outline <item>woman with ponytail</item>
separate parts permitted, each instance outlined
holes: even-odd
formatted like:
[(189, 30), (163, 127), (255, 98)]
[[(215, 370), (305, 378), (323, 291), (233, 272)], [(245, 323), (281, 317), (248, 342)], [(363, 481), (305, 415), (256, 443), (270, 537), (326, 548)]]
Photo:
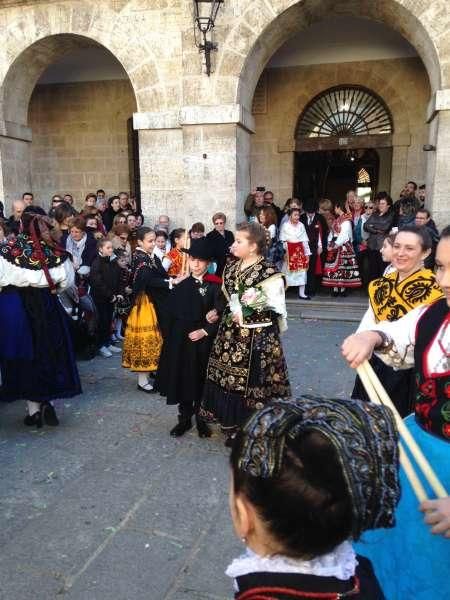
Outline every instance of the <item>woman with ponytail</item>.
[(57, 296), (58, 292), (74, 284), (74, 269), (68, 253), (58, 246), (55, 231), (43, 210), (33, 206), (24, 211), (22, 219), (22, 232), (12, 241), (0, 244), (0, 328), (2, 339), (0, 350), (0, 369), (2, 385), (0, 389), (0, 400), (8, 402), (19, 400), (27, 400), (27, 414), (24, 420), (25, 425), (41, 428), (44, 424), (58, 426), (58, 419), (51, 401), (60, 398), (69, 398), (82, 392), (70, 336), (68, 318)]

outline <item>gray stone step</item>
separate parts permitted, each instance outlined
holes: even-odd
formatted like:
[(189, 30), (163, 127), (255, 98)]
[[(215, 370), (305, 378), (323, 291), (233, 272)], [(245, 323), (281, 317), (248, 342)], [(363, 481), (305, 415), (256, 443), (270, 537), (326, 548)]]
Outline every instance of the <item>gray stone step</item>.
[(312, 319), (320, 320), (343, 321), (359, 323), (363, 316), (367, 308), (367, 300), (360, 298), (338, 298), (334, 299), (317, 297), (308, 301), (303, 301), (297, 298), (291, 298), (287, 297), (287, 306), (288, 316), (293, 318)]

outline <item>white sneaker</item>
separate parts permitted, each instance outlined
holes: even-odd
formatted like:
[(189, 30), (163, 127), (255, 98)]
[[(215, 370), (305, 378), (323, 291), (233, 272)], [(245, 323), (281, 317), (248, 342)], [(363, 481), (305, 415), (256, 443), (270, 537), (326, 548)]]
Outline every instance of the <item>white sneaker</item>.
[(112, 355), (112, 354), (107, 347), (104, 346), (99, 349), (99, 354), (103, 357), (111, 357)]
[(118, 347), (111, 345), (106, 349), (111, 353), (121, 353), (122, 351), (122, 349)]

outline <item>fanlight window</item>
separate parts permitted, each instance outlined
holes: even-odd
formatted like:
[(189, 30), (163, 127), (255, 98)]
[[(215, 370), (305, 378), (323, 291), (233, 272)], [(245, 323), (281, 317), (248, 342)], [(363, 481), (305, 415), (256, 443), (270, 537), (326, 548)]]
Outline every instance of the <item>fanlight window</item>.
[(358, 173), (358, 184), (370, 184), (370, 178), (369, 174), (365, 168), (361, 168)]
[(318, 96), (308, 105), (300, 118), (297, 132), (297, 136), (310, 138), (335, 136), (340, 137), (363, 135), (391, 134), (393, 130), (391, 117), (387, 108), (381, 100), (366, 89), (355, 86), (346, 86), (326, 90)]

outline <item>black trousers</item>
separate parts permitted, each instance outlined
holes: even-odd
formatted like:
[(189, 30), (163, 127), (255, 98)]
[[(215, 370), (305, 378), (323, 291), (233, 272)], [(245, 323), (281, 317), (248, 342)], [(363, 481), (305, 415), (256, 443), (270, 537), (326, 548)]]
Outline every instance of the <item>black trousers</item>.
[(95, 301), (96, 306), (98, 315), (98, 343), (99, 347), (106, 346), (110, 345), (111, 337), (111, 330), (113, 315), (113, 311), (114, 307), (112, 302), (99, 302)]
[(320, 282), (321, 276), (315, 274), (316, 269), (317, 253), (314, 253), (309, 256), (309, 265), (307, 275), (307, 281), (305, 291), (307, 295), (315, 295), (319, 286)]

